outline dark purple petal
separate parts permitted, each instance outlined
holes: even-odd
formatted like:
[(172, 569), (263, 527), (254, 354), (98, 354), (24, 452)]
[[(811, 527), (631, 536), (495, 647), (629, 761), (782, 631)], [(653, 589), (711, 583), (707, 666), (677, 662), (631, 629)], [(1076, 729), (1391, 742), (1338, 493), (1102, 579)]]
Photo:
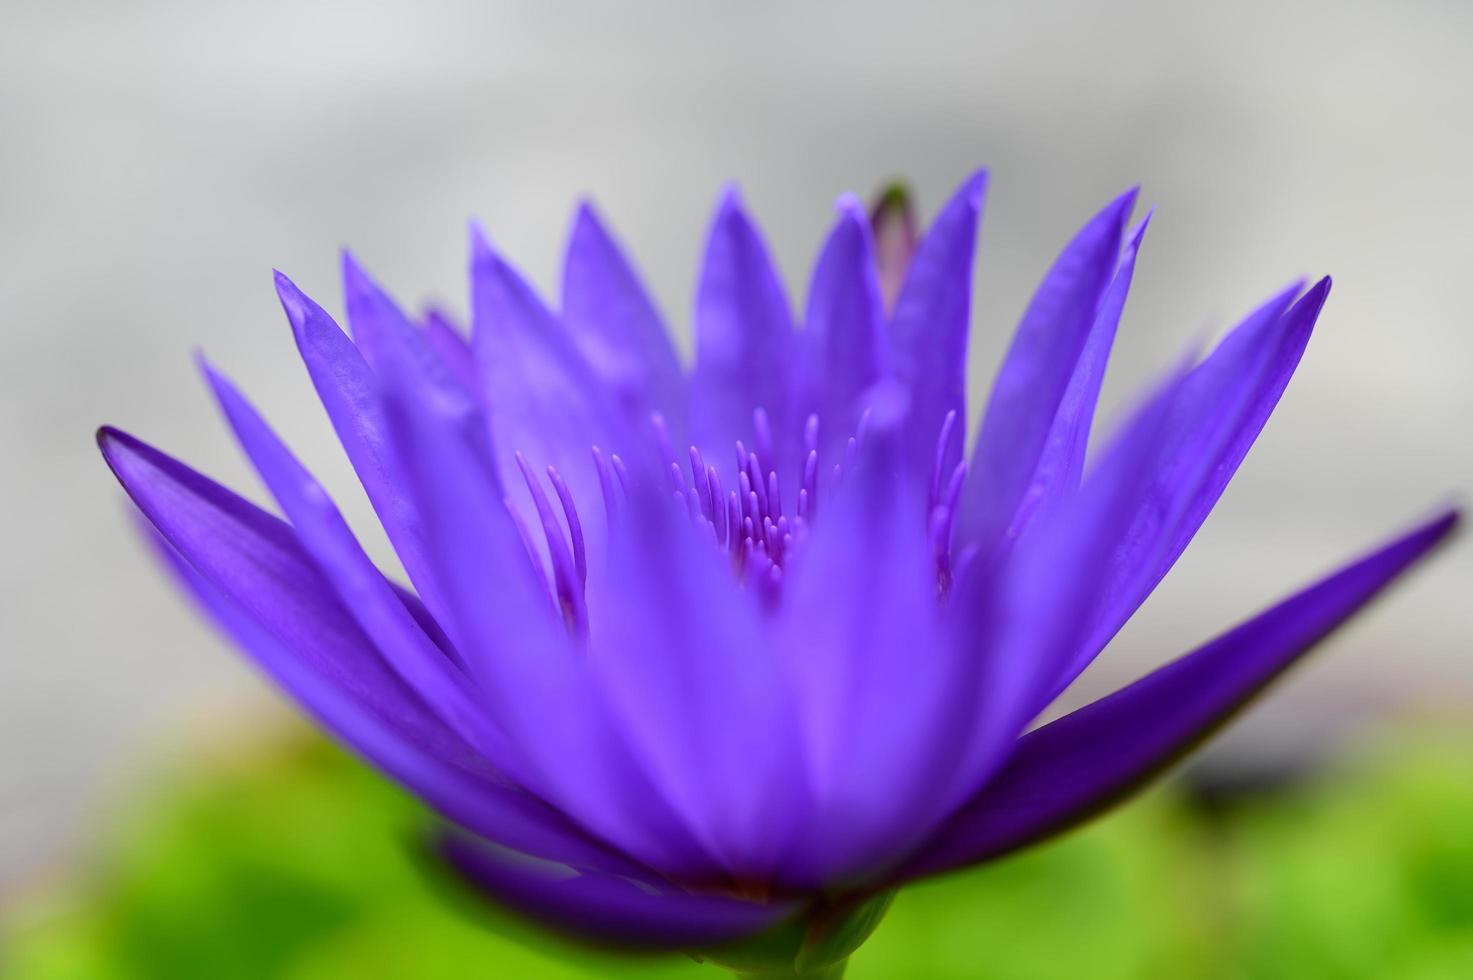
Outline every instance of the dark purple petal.
[(389, 445), (375, 375), (358, 348), (323, 309), (303, 293), (284, 275), (276, 272), (276, 289), (294, 332), (297, 346), (335, 431), (408, 576), (435, 616), (445, 613), (443, 593), (424, 553), (423, 530), (420, 517), (405, 491), (400, 465)]
[(958, 544), (987, 556), (1004, 541), (1037, 478), (1040, 464), (1117, 262), (1125, 223), (1137, 195), (1134, 188), (1114, 201), (1088, 223), (1065, 247), (1035, 294), (1015, 334), (995, 382), (972, 453), (957, 533)]
[(948, 474), (960, 458), (964, 435), (966, 358), (976, 235), (987, 181), (986, 172), (978, 172), (967, 179), (938, 215), (914, 255), (891, 322), (895, 372), (910, 394), (908, 433), (910, 465), (917, 473), (930, 473), (939, 432), (948, 412), (957, 411), (958, 430), (942, 461), (941, 471)]
[(389, 431), (409, 475), (409, 489), (425, 519), (427, 551), (446, 585), (450, 612), (447, 626), (472, 676), (478, 681), (495, 720), (507, 734), (522, 763), (517, 768), (530, 788), (598, 836), (640, 859), (660, 867), (708, 870), (710, 866), (633, 766), (591, 686), (585, 666), (586, 651), (569, 637), (541, 570), (534, 564), (503, 494), (480, 417), (457, 402), (434, 397), (416, 376), (414, 358), (389, 356), (383, 366)]
[(420, 698), (460, 736), (494, 761), (503, 762), (507, 756), (503, 734), (492, 725), (466, 678), (430, 639), (389, 583), (364, 552), (346, 522), (318, 482), (301, 465), (238, 390), (220, 374), (204, 364), (204, 372), (243, 448), (291, 523), (300, 543), (364, 633), (372, 638), (387, 664)]
[(382, 662), (372, 640), (359, 629), (284, 523), (175, 460), (117, 429), (104, 428), (98, 433), (99, 446), (116, 476), (159, 534), (161, 550), (183, 582), (262, 669), (332, 733), (449, 818), (490, 839), (541, 856), (595, 867), (626, 868), (631, 864), (576, 833), (555, 811), (507, 783), (482, 757), (425, 708), (421, 700)]
[(696, 360), (690, 394), (691, 438), (709, 459), (726, 459), (735, 438), (754, 444), (753, 412), (759, 407), (766, 412), (779, 445), (774, 448), (783, 459), (793, 438), (791, 423), (793, 323), (784, 288), (763, 237), (743, 208), (739, 194), (733, 186), (723, 194), (711, 224), (697, 292), (695, 319)]
[(919, 232), (910, 196), (904, 185), (896, 184), (886, 189), (874, 204), (870, 213), (877, 273), (886, 314), (894, 310), (919, 242)]
[(1192, 749), (1304, 654), (1406, 571), (1454, 528), (1459, 515), (1449, 511), (1194, 651), (1119, 691), (1024, 736), (1008, 764), (901, 876), (910, 879), (992, 858), (1072, 827), (1121, 799)]
[(587, 940), (624, 947), (678, 950), (706, 948), (750, 937), (775, 925), (800, 911), (793, 901), (752, 902), (726, 896), (692, 894), (659, 879), (588, 872), (578, 873), (568, 868), (497, 851), (463, 835), (449, 834), (439, 840), (439, 850), (454, 869), (476, 888), (535, 921)]
[(931, 552), (915, 518), (922, 510), (919, 486), (905, 478), (900, 420), (893, 420), (893, 431), (872, 417), (864, 450), (813, 528), (811, 542), (793, 559), (779, 616), (778, 652), (793, 679), (803, 734), (802, 754), (814, 810), (780, 869), (780, 885), (792, 889), (838, 888), (886, 870), (886, 862), (916, 846), (943, 813), (935, 798), (958, 764), (957, 753), (977, 706), (976, 691), (960, 682), (968, 652), (943, 642)]
[(1051, 693), (1061, 692), (1097, 655), (1171, 568), (1220, 496), (1277, 403), (1299, 361), (1330, 286), (1328, 278), (1316, 284), (1290, 308), (1297, 284), (1267, 302), (1225, 338), (1215, 351), (1190, 373), (1171, 412), (1155, 476), (1140, 498), (1123, 545), (1104, 568), (1102, 602), (1094, 610), (1091, 633)]
[(858, 201), (847, 196), (838, 203), (838, 218), (819, 255), (810, 287), (804, 329), (799, 336), (800, 366), (800, 417), (818, 414), (823, 459), (834, 459), (833, 451), (855, 433), (863, 407), (863, 395), (889, 373), (890, 359), (889, 341), (867, 220)]
[[(524, 519), (535, 526), (539, 518), (524, 488), (514, 454), (521, 453), (536, 472), (554, 466), (579, 503), (599, 500), (598, 477), (590, 451), (594, 445), (618, 452), (625, 448), (616, 413), (599, 382), (561, 322), (543, 303), (528, 283), (492, 247), (479, 229), (472, 229), (472, 342), (501, 478), (512, 491), (511, 498)], [(587, 520), (598, 517), (597, 508), (588, 507), (579, 515)]]
[(592, 369), (609, 388), (624, 409), (631, 425), (644, 425), (652, 411), (660, 411), (670, 423), (683, 430), (686, 416), (686, 381), (664, 323), (634, 269), (589, 203), (578, 206), (565, 256), (562, 297), (562, 320)]
[(590, 663), (617, 723), (656, 787), (726, 871), (739, 880), (768, 880), (806, 813), (794, 704), (780, 656), (763, 629), (754, 589), (745, 589), (733, 579), (728, 557), (673, 508), (661, 492), (636, 490), (612, 532), (607, 573), (601, 577), (608, 591), (591, 599), (599, 608), (598, 651)]

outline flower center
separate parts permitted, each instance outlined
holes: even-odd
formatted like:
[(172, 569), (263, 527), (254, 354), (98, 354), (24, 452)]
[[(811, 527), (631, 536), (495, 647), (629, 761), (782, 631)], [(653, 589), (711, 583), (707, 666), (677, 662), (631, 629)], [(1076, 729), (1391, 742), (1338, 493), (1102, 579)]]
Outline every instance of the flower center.
[[(687, 447), (683, 461), (677, 456), (666, 421), (658, 412), (651, 416), (651, 427), (672, 503), (729, 557), (736, 578), (758, 591), (765, 603), (776, 604), (781, 598), (785, 566), (807, 538), (816, 515), (821, 483), (826, 498), (837, 491), (863, 451), (870, 413), (862, 415), (854, 433), (845, 440), (832, 463), (820, 458), (820, 418), (811, 413), (804, 424), (795, 481), (785, 481), (779, 474), (768, 415), (760, 406), (753, 412), (754, 445), (735, 439), (730, 485), (695, 445)], [(552, 591), (570, 628), (579, 633), (586, 629), (587, 554), (581, 520), (569, 488), (553, 466), (546, 467), (547, 479), (559, 501), (568, 528), (566, 537), (549, 498), (529, 463), (518, 452), (515, 457), (533, 500), (550, 561)], [(951, 535), (967, 465), (962, 460), (948, 470), (946, 461), (956, 434), (956, 411), (948, 412), (939, 430), (928, 487), (924, 526), (934, 561), (938, 598), (945, 598), (953, 577)], [(591, 451), (609, 522), (616, 520), (619, 495), (629, 492), (631, 477), (619, 454), (606, 454), (595, 445)], [(534, 564), (543, 565), (531, 533), (519, 520), (518, 525)], [(796, 487), (796, 492), (784, 499), (785, 490)]]

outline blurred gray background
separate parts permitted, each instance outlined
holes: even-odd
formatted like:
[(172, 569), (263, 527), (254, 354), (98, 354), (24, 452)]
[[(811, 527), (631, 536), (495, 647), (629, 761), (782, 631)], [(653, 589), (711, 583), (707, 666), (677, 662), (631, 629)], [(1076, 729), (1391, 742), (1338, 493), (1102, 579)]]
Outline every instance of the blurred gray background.
[[(269, 725), (271, 694), (169, 591), (145, 557), (91, 436), (102, 421), (127, 427), (258, 499), (262, 497), (196, 379), (189, 352), (199, 347), (236, 376), (338, 496), (381, 557), (386, 552), (301, 368), (268, 279), (274, 265), (337, 310), (336, 251), (346, 243), (409, 304), (435, 298), (463, 310), (464, 222), (472, 215), (550, 291), (574, 196), (590, 192), (629, 245), (688, 351), (688, 311), (704, 223), (720, 182), (736, 177), (763, 221), (791, 286), (801, 286), (837, 194), (907, 177), (928, 215), (973, 165), (994, 169), (980, 247), (971, 375), (977, 405), (1013, 323), (1057, 248), (1094, 209), (1135, 181), (1156, 208), (1104, 398), (1116, 407), (1195, 336), (1214, 333), (1294, 276), (1333, 273), (1337, 285), (1300, 373), (1241, 474), (1177, 570), (1083, 685), (1096, 692), (1193, 645), (1473, 484), (1473, 134), (1473, 5), (1447, 0), (1187, 5), (1171, 0), (1002, 7), (979, 3), (262, 3), (233, 5), (4, 2), (0, 44), (0, 545), (0, 887), (32, 878), (77, 847), (131, 780), (194, 739)], [(1380, 715), (1465, 712), (1473, 702), (1473, 549), (1462, 543), (1342, 635), (1212, 750), (1211, 763), (1253, 767), (1320, 750)]]

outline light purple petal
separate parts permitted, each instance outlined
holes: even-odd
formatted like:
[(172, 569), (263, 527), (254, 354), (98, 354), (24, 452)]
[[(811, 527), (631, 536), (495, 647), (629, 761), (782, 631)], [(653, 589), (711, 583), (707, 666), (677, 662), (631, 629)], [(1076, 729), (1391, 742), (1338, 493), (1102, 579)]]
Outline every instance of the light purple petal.
[(492, 247), (479, 229), (472, 229), (472, 341), (499, 471), (522, 518), (534, 526), (539, 520), (521, 478), (515, 455), (520, 452), (535, 472), (553, 465), (571, 490), (573, 499), (583, 505), (581, 519), (596, 520), (600, 512), (589, 504), (599, 499), (599, 482), (590, 449), (595, 445), (615, 452), (627, 449), (616, 411), (560, 320), (543, 303), (529, 284)]
[(431, 310), (424, 316), (424, 328), (426, 340), (439, 356), (451, 373), (467, 392), (476, 397), (480, 396), (480, 385), (473, 352), (469, 342), (460, 329), (441, 311)]
[(375, 375), (358, 348), (323, 309), (297, 288), (286, 276), (276, 272), (276, 289), (293, 330), (300, 354), (339, 439), (410, 580), (434, 616), (445, 613), (444, 594), (424, 553), (423, 529), (419, 515), (405, 492), (400, 465), (389, 445)]
[(919, 486), (906, 479), (900, 421), (891, 432), (872, 420), (864, 450), (815, 525), (808, 545), (792, 559), (779, 616), (779, 653), (793, 679), (803, 731), (803, 760), (813, 799), (813, 813), (781, 868), (781, 885), (790, 889), (837, 888), (886, 871), (886, 864), (917, 844), (943, 813), (936, 792), (954, 772), (963, 738), (978, 706), (976, 690), (958, 682), (966, 657), (974, 654), (943, 642), (931, 551), (916, 519), (923, 509)]
[(587, 201), (578, 207), (565, 256), (562, 296), (562, 316), (567, 329), (595, 374), (610, 388), (632, 425), (643, 425), (654, 410), (662, 413), (668, 422), (683, 431), (686, 415), (686, 380), (663, 321), (633, 267)]
[(604, 593), (590, 599), (598, 614), (592, 668), (633, 753), (702, 844), (739, 880), (767, 880), (805, 814), (804, 788), (797, 752), (796, 716), (779, 655), (765, 633), (753, 592), (733, 579), (728, 557), (675, 510), (661, 492), (636, 489), (612, 532)]
[(618, 876), (593, 872), (575, 873), (565, 867), (537, 862), (490, 848), (462, 835), (446, 835), (438, 842), (441, 853), (459, 874), (481, 891), (542, 924), (591, 941), (625, 947), (678, 950), (706, 948), (754, 936), (797, 913), (800, 907), (792, 901), (752, 902), (719, 895), (697, 895), (651, 877)]
[(833, 459), (833, 451), (855, 433), (863, 407), (863, 396), (890, 372), (890, 348), (868, 223), (858, 200), (848, 197), (839, 200), (837, 220), (819, 255), (811, 283), (804, 329), (799, 336), (800, 366), (800, 418), (816, 413), (820, 421), (821, 458)]
[(1456, 526), (1458, 515), (1449, 511), (1184, 657), (1109, 696), (1026, 735), (1006, 767), (902, 875), (910, 879), (992, 858), (1074, 826), (1113, 804), (1191, 750), (1286, 669), (1421, 558)]
[(484, 759), (427, 710), (419, 698), (385, 667), (372, 641), (358, 627), (304, 553), (287, 525), (175, 460), (119, 430), (105, 428), (98, 433), (99, 446), (113, 471), (160, 536), (161, 550), (181, 579), (268, 675), (330, 731), (449, 818), (492, 840), (545, 857), (596, 867), (621, 868), (630, 864), (578, 834), (553, 810), (503, 781)]
[(1124, 226), (1137, 194), (1131, 189), (1100, 212), (1066, 246), (1036, 292), (1016, 332), (993, 387), (972, 454), (957, 533), (958, 543), (988, 556), (1004, 541), (1035, 480), (1049, 440), (1117, 263)]
[(709, 863), (633, 767), (594, 694), (584, 665), (586, 651), (568, 635), (540, 569), (533, 563), (502, 493), (480, 416), (453, 401), (441, 400), (416, 377), (413, 358), (390, 356), (383, 368), (389, 431), (408, 472), (410, 489), (425, 520), (427, 549), (448, 589), (450, 631), (494, 716), (522, 760), (517, 768), (532, 789), (598, 836), (643, 861), (662, 867), (709, 869)]
[(966, 415), (965, 380), (975, 242), (987, 180), (985, 171), (969, 176), (938, 215), (914, 255), (891, 322), (895, 372), (910, 394), (910, 409), (907, 441), (911, 467), (918, 473), (930, 473), (941, 425), (949, 412), (956, 411), (959, 423), (953, 445), (944, 454), (941, 471), (948, 474), (960, 458)]
[(722, 196), (710, 228), (697, 294), (695, 317), (696, 360), (690, 394), (691, 438), (709, 459), (726, 459), (736, 438), (754, 445), (753, 411), (760, 407), (767, 413), (777, 444), (773, 450), (785, 461), (796, 430), (791, 423), (793, 323), (784, 288), (763, 238), (745, 210), (734, 186)]

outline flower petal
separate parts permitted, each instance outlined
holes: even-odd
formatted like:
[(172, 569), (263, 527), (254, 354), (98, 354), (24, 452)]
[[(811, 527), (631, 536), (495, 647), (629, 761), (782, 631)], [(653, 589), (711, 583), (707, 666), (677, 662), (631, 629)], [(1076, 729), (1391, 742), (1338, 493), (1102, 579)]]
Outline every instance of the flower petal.
[(1065, 247), (1036, 292), (1018, 328), (994, 384), (972, 454), (957, 532), (959, 544), (989, 556), (1005, 539), (1037, 476), (1039, 466), (1116, 265), (1125, 223), (1137, 193), (1133, 188), (1098, 213)]
[(914, 847), (945, 812), (937, 802), (937, 787), (948, 782), (978, 704), (974, 689), (956, 682), (963, 666), (958, 648), (943, 642), (931, 550), (915, 519), (923, 510), (919, 486), (906, 479), (901, 421), (890, 431), (872, 416), (864, 447), (789, 568), (778, 623), (778, 647), (798, 696), (803, 755), (814, 811), (781, 867), (780, 885), (790, 889), (840, 888), (887, 870), (886, 864)]
[(1087, 611), (1096, 607), (1101, 586), (1098, 571), (1120, 544), (1143, 488), (1151, 476), (1169, 411), (1187, 377), (1183, 363), (1137, 409), (1076, 496), (1045, 518), (1034, 522), (1000, 561), (992, 563), (975, 562), (959, 575), (946, 611), (952, 640), (962, 651), (958, 683), (975, 686), (981, 693), (968, 747), (942, 806), (948, 809), (974, 794), (1012, 749), (1016, 737), (1044, 706), (1041, 698), (1088, 631)]
[(540, 923), (587, 940), (624, 947), (681, 950), (705, 948), (743, 939), (764, 931), (798, 912), (798, 904), (786, 901), (758, 903), (717, 895), (696, 895), (652, 877), (619, 876), (594, 872), (573, 873), (567, 868), (496, 851), (462, 835), (449, 834), (439, 838), (439, 851), (457, 872), (479, 890)]
[(1119, 691), (1024, 736), (1006, 767), (906, 870), (902, 878), (910, 879), (992, 858), (1067, 829), (1105, 809), (1185, 754), (1448, 535), (1458, 522), (1457, 512), (1447, 512), (1357, 561), (1204, 646)]
[[(956, 411), (958, 420), (966, 419), (965, 374), (976, 236), (988, 175), (981, 170), (967, 179), (937, 216), (912, 259), (891, 322), (895, 371), (909, 393), (908, 449), (911, 467), (918, 473), (930, 473), (942, 423), (949, 412)], [(952, 447), (948, 448), (941, 462), (941, 473), (950, 473), (960, 457), (961, 432)]]
[(374, 373), (361, 352), (330, 316), (280, 272), (275, 274), (278, 295), (292, 327), (299, 352), (340, 441), (411, 582), (435, 617), (445, 614), (444, 594), (424, 553), (423, 528), (417, 511), (404, 492), (400, 466), (388, 441)]
[(460, 329), (454, 325), (447, 315), (437, 310), (431, 310), (424, 316), (424, 331), (427, 342), (440, 356), (445, 365), (467, 393), (479, 398), (480, 386), (476, 369), (474, 355), (469, 342)]
[(832, 451), (855, 434), (863, 407), (863, 395), (889, 373), (890, 351), (874, 255), (867, 219), (858, 201), (847, 196), (839, 201), (838, 218), (818, 257), (811, 284), (804, 328), (799, 335), (800, 367), (800, 416), (818, 415), (824, 449), (819, 458), (833, 459)]
[(477, 702), (468, 681), (422, 629), (386, 579), (366, 555), (330, 498), (229, 380), (204, 363), (203, 370), (243, 448), (293, 526), (299, 541), (363, 632), (372, 638), (387, 664), (425, 703), (463, 738), (505, 770), (507, 754), (504, 738)]
[(330, 731), (450, 819), (483, 836), (529, 853), (594, 867), (619, 868), (630, 864), (579, 834), (556, 811), (503, 781), (482, 757), (426, 709), (420, 699), (383, 664), (374, 645), (343, 608), (285, 524), (161, 452), (118, 430), (107, 428), (98, 431), (99, 446), (116, 476), (158, 533), (161, 550), (183, 582), (262, 669)]
[(591, 666), (619, 726), (650, 778), (705, 847), (739, 880), (768, 880), (805, 813), (794, 706), (776, 651), (764, 631), (752, 589), (743, 589), (733, 578), (727, 557), (671, 507), (661, 491), (637, 487), (611, 533), (608, 570), (599, 579), (609, 591), (589, 599), (600, 610)]
[(1102, 601), (1094, 610), (1091, 633), (1052, 691), (1057, 695), (1082, 672), (1159, 583), (1196, 533), (1258, 435), (1285, 388), (1303, 352), (1331, 284), (1327, 277), (1289, 306), (1299, 287), (1295, 285), (1264, 304), (1241, 324), (1188, 376), (1173, 408), (1154, 477), (1141, 496), (1124, 545), (1104, 567)]
[(1020, 533), (1034, 514), (1049, 509), (1077, 490), (1082, 476), (1088, 440), (1109, 354), (1130, 288), (1139, 247), (1149, 221), (1149, 215), (1129, 234), (1124, 252), (1110, 286), (1103, 299), (1058, 410), (1035, 472), (1032, 486), (1026, 494), (1009, 531), (1014, 536)]
[[(511, 487), (521, 483), (514, 454), (521, 453), (536, 470), (555, 466), (576, 501), (585, 504), (579, 516), (596, 520), (599, 509), (588, 504), (601, 498), (598, 477), (590, 451), (595, 444), (616, 452), (625, 449), (615, 410), (604, 398), (603, 387), (573, 343), (564, 325), (547, 309), (530, 285), (495, 251), (479, 229), (472, 229), (472, 342), (501, 478)], [(525, 520), (537, 521), (536, 514), (524, 492), (512, 494)]]
[(478, 680), (493, 716), (514, 746), (527, 786), (604, 840), (647, 863), (676, 868), (710, 867), (704, 856), (650, 790), (608, 723), (587, 676), (584, 651), (568, 636), (540, 569), (535, 565), (504, 496), (480, 417), (457, 402), (440, 399), (413, 375), (417, 367), (412, 357), (390, 356), (383, 365), (386, 413), (393, 442), (405, 465), (411, 493), (425, 519), (427, 551), (446, 585), (451, 614), (447, 624), (472, 677)]
[(691, 388), (691, 433), (696, 445), (711, 459), (726, 459), (735, 439), (754, 439), (753, 412), (759, 407), (767, 413), (777, 445), (772, 448), (783, 459), (794, 437), (790, 420), (793, 379), (790, 375), (794, 337), (792, 318), (784, 288), (763, 237), (744, 209), (738, 191), (732, 186), (722, 196), (711, 224), (697, 294), (695, 317), (696, 360)]
[(631, 425), (643, 425), (654, 410), (662, 413), (669, 423), (684, 427), (686, 392), (684, 375), (664, 323), (631, 264), (590, 205), (586, 201), (578, 207), (565, 256), (562, 296), (562, 318), (590, 367), (614, 393)]

